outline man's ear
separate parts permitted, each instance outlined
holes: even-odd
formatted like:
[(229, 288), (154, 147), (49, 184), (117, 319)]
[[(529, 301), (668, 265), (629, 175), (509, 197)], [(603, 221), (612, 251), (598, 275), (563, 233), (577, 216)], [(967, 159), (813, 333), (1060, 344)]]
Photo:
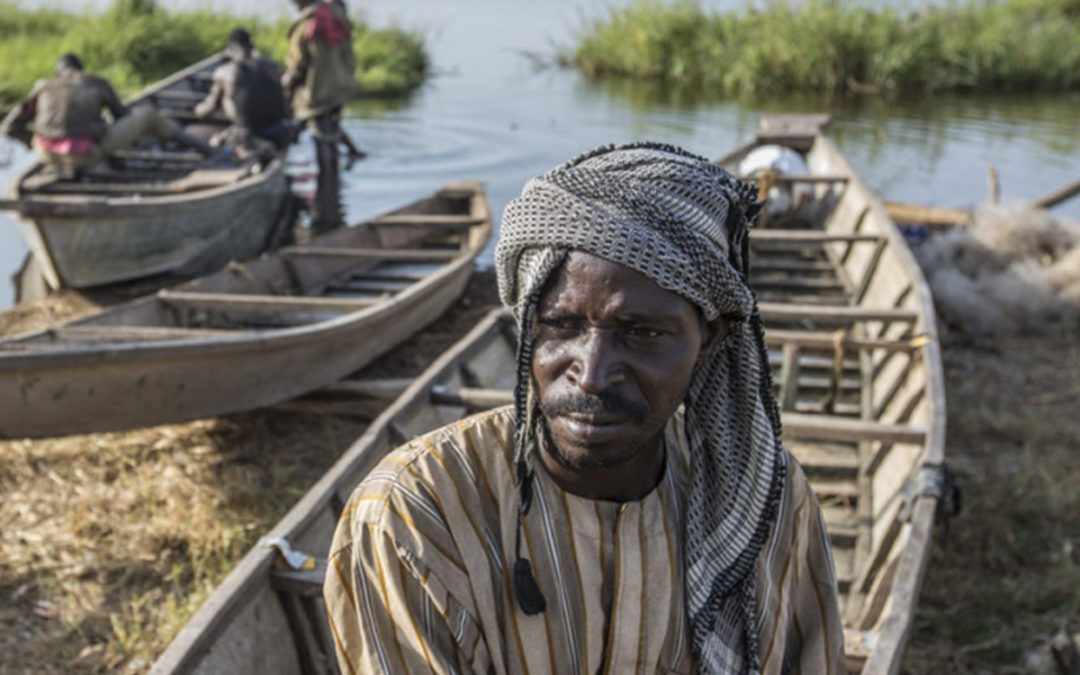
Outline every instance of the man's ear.
[(724, 316), (719, 316), (711, 321), (706, 321), (702, 318), (702, 322), (704, 333), (704, 338), (701, 349), (699, 353), (699, 361), (703, 361), (712, 357), (717, 351), (727, 335), (729, 328), (729, 322)]

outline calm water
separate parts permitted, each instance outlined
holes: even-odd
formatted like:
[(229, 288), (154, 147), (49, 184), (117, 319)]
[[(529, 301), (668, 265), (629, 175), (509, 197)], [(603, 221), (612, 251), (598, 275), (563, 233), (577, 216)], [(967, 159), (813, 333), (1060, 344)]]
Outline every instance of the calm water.
[[(362, 4), (352, 0), (376, 26), (393, 23), (424, 32), (437, 75), (405, 103), (361, 103), (350, 107), (347, 123), (351, 135), (370, 155), (345, 175), (344, 195), (350, 220), (357, 220), (425, 194), (447, 181), (468, 178), (483, 180), (497, 214), (527, 178), (596, 145), (646, 139), (674, 143), (708, 156), (718, 156), (753, 133), (763, 112), (830, 111), (835, 119), (828, 132), (873, 189), (888, 199), (957, 207), (971, 206), (986, 197), (986, 163), (996, 165), (1005, 199), (1028, 200), (1080, 177), (1080, 95), (997, 97), (942, 97), (884, 102), (864, 99), (837, 106), (813, 99), (750, 101), (717, 100), (706, 92), (664, 92), (631, 83), (592, 86), (570, 71), (536, 68), (528, 54), (550, 55), (556, 45), (569, 43), (584, 18), (630, 0), (548, 0), (542, 3), (507, 0), (374, 0)], [(13, 223), (0, 222), (0, 274), (6, 277), (15, 270), (26, 250)], [(233, 0), (236, 11), (253, 13), (272, 3), (283, 16), (290, 7), (285, 0)], [(11, 166), (0, 170), (3, 183), (31, 158), (16, 150)], [(1080, 221), (1079, 198), (1057, 212)], [(12, 290), (0, 281), (0, 307), (11, 305)], [(169, 7), (198, 7), (209, 3), (175, 0), (162, 2)], [(705, 2), (717, 8), (742, 7), (741, 0)], [(81, 0), (85, 6), (106, 6), (109, 0)]]

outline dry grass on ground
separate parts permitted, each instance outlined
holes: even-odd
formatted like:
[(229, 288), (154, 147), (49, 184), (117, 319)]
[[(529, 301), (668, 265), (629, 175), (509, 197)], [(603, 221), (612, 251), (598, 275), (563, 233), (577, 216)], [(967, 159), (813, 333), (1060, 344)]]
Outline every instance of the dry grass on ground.
[[(0, 444), (0, 673), (57, 673), (142, 672), (236, 560), (273, 524), (361, 431), (363, 421), (272, 410), (130, 432)], [(949, 462), (965, 492), (965, 510), (948, 530), (939, 527), (904, 669), (912, 675), (1018, 673), (1022, 654), (1067, 621), (1080, 626), (1080, 516), (1080, 345), (1074, 330), (1051, 336), (946, 341), (945, 356), (949, 417)], [(369, 376), (402, 377), (415, 374), (495, 303), (491, 275), (480, 275), (460, 303), (434, 325), (366, 371)]]
[(912, 641), (904, 665), (911, 675), (1020, 673), (1024, 652), (1041, 644), (1067, 622), (1074, 632), (1080, 625), (1080, 349), (1076, 328), (1053, 335), (946, 343), (945, 360), (948, 409), (947, 458), (964, 493), (964, 512), (946, 529), (939, 526), (918, 608)]
[[(265, 531), (271, 528), (364, 429), (363, 420), (270, 410), (126, 432), (0, 443), (0, 674), (144, 672), (206, 596)], [(464, 298), (427, 330), (381, 359), (359, 376), (404, 377), (415, 375), (473, 325), (496, 301), (491, 274), (478, 274)], [(21, 312), (22, 329), (43, 316), (73, 309), (66, 305)]]

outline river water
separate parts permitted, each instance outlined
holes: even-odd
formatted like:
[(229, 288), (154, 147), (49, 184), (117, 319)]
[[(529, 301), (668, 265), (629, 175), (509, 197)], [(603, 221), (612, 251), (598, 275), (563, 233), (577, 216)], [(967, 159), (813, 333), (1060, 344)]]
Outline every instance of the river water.
[[(834, 115), (828, 133), (868, 183), (886, 199), (965, 208), (981, 202), (987, 194), (987, 163), (997, 167), (1004, 201), (1032, 199), (1080, 177), (1080, 95), (954, 96), (907, 98), (885, 102), (868, 97), (836, 104), (812, 97), (753, 101), (720, 99), (706, 92), (665, 92), (630, 82), (601, 85), (587, 83), (573, 71), (538, 67), (532, 55), (550, 56), (558, 45), (569, 44), (586, 18), (631, 0), (372, 0), (351, 2), (374, 25), (396, 24), (424, 33), (436, 75), (408, 100), (394, 103), (363, 101), (349, 107), (346, 124), (350, 134), (370, 155), (345, 174), (343, 192), (349, 220), (356, 221), (428, 193), (445, 182), (462, 179), (483, 180), (497, 215), (528, 178), (596, 145), (648, 139), (677, 144), (707, 156), (719, 156), (755, 132), (761, 113), (826, 111)], [(13, 222), (0, 221), (0, 276), (14, 273), (26, 250)], [(0, 148), (0, 153), (13, 152), (10, 166), (0, 169), (3, 184), (31, 159), (27, 153)], [(239, 13), (266, 12), (267, 0), (233, 0), (229, 6)], [(1080, 221), (1079, 198), (1057, 210), (1058, 214)], [(741, 8), (743, 0), (712, 0), (702, 4), (721, 9)], [(162, 0), (170, 8), (209, 6), (198, 0)], [(12, 290), (0, 281), (0, 308), (11, 306)], [(289, 3), (276, 0), (272, 14), (288, 15)], [(75, 4), (96, 7), (107, 5), (109, 0), (81, 0)], [(481, 261), (491, 264), (490, 250)]]

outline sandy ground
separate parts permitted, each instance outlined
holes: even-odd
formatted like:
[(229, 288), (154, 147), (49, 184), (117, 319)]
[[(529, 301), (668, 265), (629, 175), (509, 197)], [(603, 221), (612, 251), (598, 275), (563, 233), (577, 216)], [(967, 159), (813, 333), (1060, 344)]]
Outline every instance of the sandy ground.
[[(293, 504), (367, 424), (361, 419), (273, 409), (129, 432), (0, 444), (0, 673), (143, 672), (228, 569)], [(905, 673), (1021, 673), (1025, 650), (1037, 646), (1064, 623), (1080, 624), (1080, 429), (1080, 345), (1076, 331), (1057, 329), (1053, 334), (1030, 337), (969, 337), (948, 331), (944, 343), (948, 401), (948, 460), (964, 492), (964, 512), (946, 527), (939, 527), (904, 669)], [(491, 274), (475, 278), (462, 301), (425, 331), (360, 375), (374, 377), (414, 376), (497, 302)], [(86, 311), (93, 306), (72, 301), (8, 316), (0, 329), (26, 328), (71, 310)]]

